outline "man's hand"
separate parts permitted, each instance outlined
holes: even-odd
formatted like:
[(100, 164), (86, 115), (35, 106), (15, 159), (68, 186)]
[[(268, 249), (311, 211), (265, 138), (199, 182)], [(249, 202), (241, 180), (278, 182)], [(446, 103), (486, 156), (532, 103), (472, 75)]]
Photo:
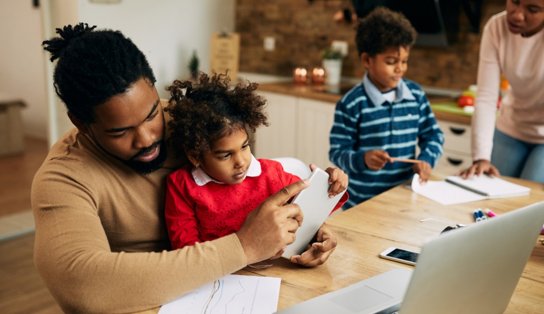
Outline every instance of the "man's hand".
[(484, 173), (493, 176), (500, 176), (499, 170), (494, 166), (487, 160), (480, 160), (473, 162), (473, 164), (467, 169), (463, 170), (460, 174), (460, 176), (466, 179), (474, 175), (478, 175), (478, 176)]
[(387, 152), (382, 150), (370, 150), (372, 151), (367, 151), (364, 155), (364, 161), (367, 167), (372, 170), (379, 170), (383, 168), (387, 162), (390, 162), (391, 158)]
[(418, 174), (420, 178), (420, 182), (427, 182), (430, 177), (432, 170), (432, 168), (430, 164), (424, 161), (420, 161), (420, 162), (414, 164), (412, 168), (413, 168), (414, 172)]
[(285, 187), (280, 191), (266, 199), (260, 206), (249, 214), (240, 230), (236, 233), (241, 243), (247, 258), (247, 263), (252, 264), (278, 255), (289, 244), (295, 240), (295, 232), (302, 223), (303, 215), (298, 205), (286, 203), (295, 195), (308, 186), (307, 182), (303, 181), (299, 181)]
[(295, 255), (291, 257), (290, 261), (294, 263), (299, 264), (306, 267), (314, 267), (323, 264), (329, 257), (334, 250), (337, 245), (337, 240), (335, 235), (323, 224), (319, 230), (316, 236), (316, 242), (314, 242), (309, 245), (307, 250), (300, 255)]

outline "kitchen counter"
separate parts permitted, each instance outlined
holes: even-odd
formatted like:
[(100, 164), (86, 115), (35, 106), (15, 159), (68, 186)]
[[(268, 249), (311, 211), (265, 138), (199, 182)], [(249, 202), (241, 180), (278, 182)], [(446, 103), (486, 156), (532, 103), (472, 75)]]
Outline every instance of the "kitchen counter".
[[(333, 89), (324, 85), (317, 86), (313, 85), (298, 85), (291, 82), (268, 82), (259, 85), (258, 90), (262, 91), (271, 92), (299, 97), (322, 101), (329, 102), (333, 105), (341, 98), (343, 94), (349, 90), (353, 84), (345, 83), (341, 84), (339, 88)], [(462, 124), (470, 125), (472, 114), (465, 112), (455, 104), (454, 99), (448, 97), (427, 95), (430, 101), (434, 112), (437, 119)]]

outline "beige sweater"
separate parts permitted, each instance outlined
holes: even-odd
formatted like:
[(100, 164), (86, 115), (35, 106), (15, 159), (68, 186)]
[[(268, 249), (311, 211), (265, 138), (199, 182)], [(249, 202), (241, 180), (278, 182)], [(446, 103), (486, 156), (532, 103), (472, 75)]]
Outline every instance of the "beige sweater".
[(234, 235), (169, 252), (169, 244), (163, 217), (164, 178), (173, 170), (164, 168), (147, 175), (139, 174), (105, 153), (86, 137), (72, 129), (53, 147), (35, 177), (32, 187), (32, 205), (36, 224), (35, 263), (47, 286), (64, 311), (70, 313), (122, 313), (140, 311), (157, 307), (203, 284), (240, 269), (246, 265), (246, 258), (238, 238)]
[[(499, 130), (517, 139), (531, 143), (544, 144), (544, 30), (528, 38), (513, 34), (508, 29), (506, 22), (506, 13), (502, 12), (495, 15), (487, 22), (482, 35), (478, 73), (478, 89), (476, 101), (475, 113), (472, 119), (472, 146), (473, 160), (485, 159), (490, 160), (495, 122)], [(511, 85), (511, 89), (503, 100), (497, 117), (496, 105), (499, 94), (500, 74), (503, 73)]]

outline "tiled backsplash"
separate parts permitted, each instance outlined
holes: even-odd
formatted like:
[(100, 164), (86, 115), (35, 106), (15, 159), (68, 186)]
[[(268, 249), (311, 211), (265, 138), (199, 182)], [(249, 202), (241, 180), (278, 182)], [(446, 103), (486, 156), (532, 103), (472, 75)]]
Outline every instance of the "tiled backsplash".
[[(312, 67), (321, 65), (321, 51), (330, 45), (333, 40), (347, 41), (349, 45), (349, 53), (343, 63), (343, 76), (359, 78), (364, 73), (357, 54), (354, 39), (355, 34), (354, 25), (333, 22), (333, 13), (351, 5), (351, 0), (273, 0), (269, 1), (247, 0), (236, 0), (236, 30), (241, 36), (240, 71), (283, 76), (290, 76), (296, 66)], [(414, 80), (422, 85), (444, 88), (464, 89), (476, 81), (480, 34), (470, 33), (467, 19), (462, 14), (460, 30), (457, 42), (447, 47), (414, 47), (411, 52), (408, 71), (406, 77)], [(488, 0), (483, 3), (481, 28), (491, 15), (504, 9), (505, 0)], [(264, 38), (268, 36), (275, 37), (275, 47), (274, 51), (266, 51), (263, 46)]]

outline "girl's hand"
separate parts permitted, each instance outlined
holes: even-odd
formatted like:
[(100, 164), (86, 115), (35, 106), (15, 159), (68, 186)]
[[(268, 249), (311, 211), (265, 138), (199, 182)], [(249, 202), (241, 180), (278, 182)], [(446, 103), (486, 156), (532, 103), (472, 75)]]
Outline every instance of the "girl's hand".
[[(335, 196), (346, 189), (348, 185), (348, 176), (341, 169), (334, 167), (329, 167), (325, 170), (329, 175), (329, 197)], [(310, 168), (312, 171), (316, 168), (316, 164), (310, 164)]]

